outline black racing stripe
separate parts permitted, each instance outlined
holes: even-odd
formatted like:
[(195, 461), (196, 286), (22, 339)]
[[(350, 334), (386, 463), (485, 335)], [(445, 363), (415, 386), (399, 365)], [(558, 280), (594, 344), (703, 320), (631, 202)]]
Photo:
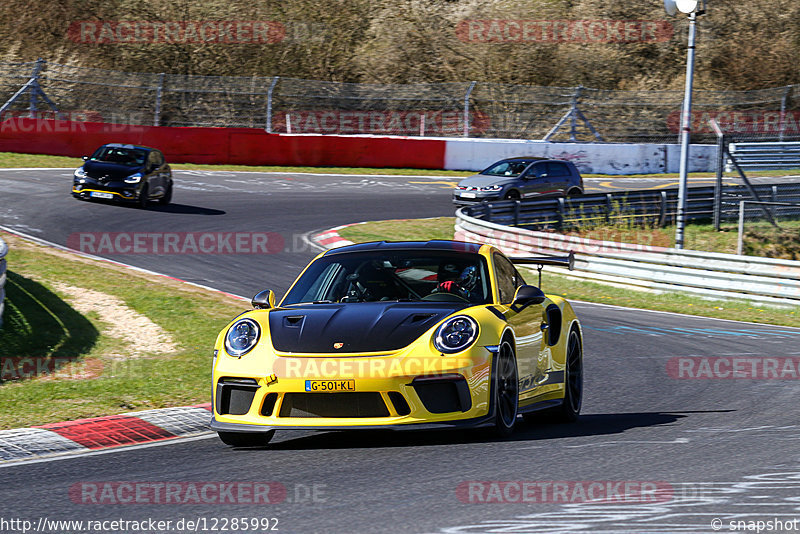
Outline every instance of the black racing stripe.
[(493, 306), (489, 306), (488, 305), (487, 310), (491, 312), (495, 315), (500, 319), (504, 321), (506, 321), (507, 320), (505, 316), (497, 307)]

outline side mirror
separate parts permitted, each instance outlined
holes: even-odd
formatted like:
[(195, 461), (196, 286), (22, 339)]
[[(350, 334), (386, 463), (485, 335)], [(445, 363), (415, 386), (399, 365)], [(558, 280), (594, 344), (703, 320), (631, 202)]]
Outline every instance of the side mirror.
[(274, 291), (270, 290), (263, 290), (254, 296), (251, 302), (253, 308), (258, 309), (270, 309), (275, 307), (275, 295)]
[(518, 311), (528, 306), (535, 304), (540, 304), (545, 301), (546, 296), (539, 287), (528, 285), (523, 285), (518, 288), (513, 299), (512, 308)]
[(87, 161), (89, 158), (89, 156), (85, 156), (87, 155), (84, 156), (83, 155), (81, 159), (85, 161)]

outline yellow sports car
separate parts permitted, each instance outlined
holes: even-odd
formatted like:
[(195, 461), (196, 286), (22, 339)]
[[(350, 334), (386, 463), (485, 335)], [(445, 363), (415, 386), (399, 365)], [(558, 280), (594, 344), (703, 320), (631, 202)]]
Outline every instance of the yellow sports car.
[(536, 286), (528, 285), (513, 264), (551, 265), (572, 266), (573, 257), (508, 258), (493, 246), (449, 241), (423, 242), (378, 242), (352, 245), (323, 252), (306, 267), (277, 306), (273, 291), (261, 291), (252, 301), (253, 309), (235, 318), (218, 336), (214, 352), (212, 429), (230, 446), (256, 446), (268, 443), (276, 429), (412, 428), (492, 425), (499, 435), (511, 434), (519, 416), (546, 409), (559, 419), (573, 422), (580, 412), (583, 386), (582, 331), (570, 303), (559, 297), (546, 295)]

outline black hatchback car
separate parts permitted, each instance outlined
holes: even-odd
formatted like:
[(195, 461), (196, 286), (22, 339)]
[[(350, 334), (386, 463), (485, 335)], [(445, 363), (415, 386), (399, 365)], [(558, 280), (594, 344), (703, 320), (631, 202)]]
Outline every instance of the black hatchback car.
[(90, 156), (83, 156), (85, 163), (74, 172), (73, 180), (72, 195), (80, 199), (102, 199), (136, 203), (144, 209), (151, 200), (167, 205), (171, 200), (173, 185), (171, 169), (166, 162), (162, 152), (153, 148), (128, 144), (111, 143), (101, 146)]
[(582, 177), (574, 164), (568, 161), (548, 159), (537, 157), (516, 157), (499, 161), (477, 174), (464, 179), (458, 184), (453, 193), (453, 202), (458, 205), (470, 205), (488, 200), (518, 199), (542, 196), (570, 196), (582, 194), (584, 190)]

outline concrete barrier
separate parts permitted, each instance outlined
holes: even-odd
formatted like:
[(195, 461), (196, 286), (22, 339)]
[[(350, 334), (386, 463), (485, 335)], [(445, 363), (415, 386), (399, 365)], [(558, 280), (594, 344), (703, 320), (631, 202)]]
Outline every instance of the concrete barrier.
[[(0, 152), (15, 152), (79, 157), (89, 154), (100, 145), (110, 142), (141, 144), (161, 149), (170, 162), (218, 164), (443, 169), (479, 171), (498, 159), (513, 156), (539, 156), (571, 160), (585, 173), (621, 175), (631, 174), (677, 172), (681, 147), (676, 144), (578, 143), (552, 143), (540, 141), (464, 138), (361, 135), (271, 134), (257, 128), (164, 127), (37, 119), (14, 117), (0, 122)], [(692, 145), (690, 153), (690, 172), (712, 171), (715, 159), (716, 145)]]

